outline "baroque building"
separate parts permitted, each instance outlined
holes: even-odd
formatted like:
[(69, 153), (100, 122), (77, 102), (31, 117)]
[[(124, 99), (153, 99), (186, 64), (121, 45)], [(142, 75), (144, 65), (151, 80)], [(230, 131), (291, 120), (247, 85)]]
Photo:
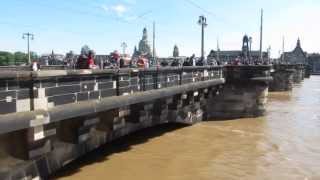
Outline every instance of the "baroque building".
[[(207, 58), (208, 60), (208, 62), (216, 60), (217, 61), (222, 64), (229, 63), (237, 59), (239, 59), (244, 62), (245, 61), (250, 60), (255, 61), (260, 59), (260, 51), (252, 51), (251, 48), (251, 42), (248, 36), (246, 35), (245, 35), (242, 40), (242, 46), (241, 50), (235, 50), (225, 51), (221, 51), (219, 47), (218, 46), (217, 50), (211, 50)], [(262, 52), (263, 60), (263, 62), (266, 62), (269, 58), (269, 53), (267, 52)]]
[(138, 49), (135, 47), (133, 56), (136, 57), (142, 55), (150, 58), (151, 57), (152, 57), (151, 47), (150, 47), (148, 39), (147, 29), (145, 27), (143, 30), (143, 34), (142, 38), (139, 43)]
[(311, 68), (311, 72), (314, 74), (319, 74), (320, 76), (320, 54), (318, 53), (312, 53), (314, 54), (309, 54), (308, 57), (308, 62)]
[(281, 57), (281, 61), (282, 63), (291, 64), (307, 64), (307, 53), (302, 50), (300, 39), (298, 39), (297, 42), (296, 46), (294, 50), (290, 52), (284, 52)]

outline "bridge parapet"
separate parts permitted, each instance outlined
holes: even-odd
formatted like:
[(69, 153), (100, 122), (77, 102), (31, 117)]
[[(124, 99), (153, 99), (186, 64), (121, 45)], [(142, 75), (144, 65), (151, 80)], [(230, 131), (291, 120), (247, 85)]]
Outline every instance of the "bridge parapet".
[(249, 66), (243, 65), (241, 66), (225, 66), (224, 69), (224, 74), (227, 83), (241, 83), (245, 82), (256, 81), (260, 79), (262, 81), (269, 81), (270, 79), (270, 72), (271, 66), (266, 65), (260, 66)]

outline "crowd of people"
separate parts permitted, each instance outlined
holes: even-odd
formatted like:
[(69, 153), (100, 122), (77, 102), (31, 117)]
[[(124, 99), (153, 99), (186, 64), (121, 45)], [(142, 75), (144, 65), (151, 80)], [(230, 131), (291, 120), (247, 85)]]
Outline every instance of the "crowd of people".
[(149, 61), (147, 57), (142, 55), (141, 56), (133, 58), (131, 58), (127, 55), (122, 55), (117, 51), (112, 52), (109, 57), (105, 59), (99, 64), (95, 64), (94, 56), (95, 57), (94, 51), (90, 50), (88, 52), (84, 51), (81, 54), (77, 59), (75, 66), (76, 69), (100, 69), (98, 68), (104, 69), (125, 68), (133, 67), (138, 68), (148, 68), (149, 66)]
[[(112, 53), (100, 62), (96, 62), (94, 58), (95, 58), (95, 51), (83, 48), (80, 55), (76, 60), (75, 67), (77, 69), (103, 69), (126, 68), (149, 68), (151, 59), (146, 55), (142, 55), (130, 58), (129, 55), (122, 55), (117, 51), (112, 52)], [(160, 67), (175, 66), (175, 67), (182, 66), (204, 66), (209, 65), (213, 66), (224, 65), (259, 65), (263, 64), (256, 60), (245, 60), (238, 57), (231, 61), (227, 62), (221, 62), (215, 59), (196, 58), (195, 54), (184, 59), (175, 58), (173, 59), (163, 59), (152, 66)]]
[[(227, 62), (220, 61), (214, 58), (210, 58), (206, 59), (202, 58), (197, 58), (194, 53), (191, 57), (181, 58), (161, 59), (160, 61), (156, 61), (153, 59), (154, 64), (150, 65), (151, 57), (147, 55), (142, 55), (131, 57), (125, 54), (121, 55), (118, 51), (111, 52), (110, 55), (98, 60), (94, 60), (96, 56), (94, 51), (89, 49), (89, 47), (85, 46), (81, 49), (81, 54), (75, 58), (70, 58), (69, 61), (70, 61), (66, 66), (72, 67), (75, 69), (103, 69), (126, 68), (149, 68), (150, 66), (163, 67), (172, 66), (176, 67), (183, 66), (204, 66), (208, 65), (212, 66), (227, 65), (258, 65), (267, 64), (267, 62), (261, 62), (261, 61), (248, 58), (246, 59), (239, 57)], [(40, 65), (38, 61), (33, 61), (31, 65), (31, 71), (38, 71), (41, 69)]]
[[(106, 69), (129, 68), (150, 68), (150, 59), (145, 55), (141, 55), (137, 57), (132, 58), (127, 55), (122, 55), (117, 51), (112, 52), (109, 57), (100, 62), (95, 62), (95, 52), (92, 50), (88, 50), (86, 51), (82, 51), (76, 60), (74, 64), (74, 69)], [(240, 57), (228, 62), (221, 62), (214, 59), (206, 60), (201, 58), (197, 58), (193, 53), (193, 55), (184, 59), (163, 59), (153, 66), (160, 67), (166, 67), (170, 66), (174, 67), (187, 66), (203, 66), (208, 65), (212, 66), (225, 65), (259, 65), (266, 64), (256, 60), (244, 60), (240, 58)], [(37, 61), (33, 61), (31, 65), (31, 71), (38, 71), (41, 69), (40, 65)]]

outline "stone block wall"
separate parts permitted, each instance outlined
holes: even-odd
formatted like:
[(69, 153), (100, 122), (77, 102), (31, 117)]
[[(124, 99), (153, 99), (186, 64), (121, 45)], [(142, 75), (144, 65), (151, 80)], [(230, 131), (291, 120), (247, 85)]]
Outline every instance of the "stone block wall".
[(275, 70), (272, 74), (273, 80), (269, 85), (269, 90), (272, 91), (288, 91), (292, 90), (293, 86), (293, 75), (295, 71), (296, 70), (284, 69), (275, 69)]
[(117, 76), (118, 88), (118, 95), (120, 96), (132, 94), (141, 90), (140, 80), (139, 75), (139, 71), (137, 70), (132, 70), (129, 69), (125, 70), (120, 70), (120, 71)]
[(31, 105), (31, 100), (35, 95), (37, 91), (32, 92), (32, 83), (30, 79), (11, 78), (9, 79), (0, 79), (0, 114), (5, 114), (19, 112), (30, 111), (31, 109), (32, 103)]
[(117, 95), (117, 82), (113, 73), (108, 75), (96, 76), (80, 76), (58, 77), (54, 77), (39, 79), (35, 79), (34, 85), (36, 92), (34, 100), (34, 109), (46, 109), (61, 105), (91, 100), (99, 100), (99, 99)]

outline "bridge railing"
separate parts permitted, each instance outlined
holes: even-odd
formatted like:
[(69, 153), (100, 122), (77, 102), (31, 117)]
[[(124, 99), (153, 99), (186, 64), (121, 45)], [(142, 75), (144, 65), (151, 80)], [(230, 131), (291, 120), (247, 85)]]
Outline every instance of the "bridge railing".
[(91, 100), (100, 100), (107, 97), (128, 95), (138, 92), (177, 86), (190, 83), (215, 79), (222, 78), (222, 67), (170, 67), (166, 68), (134, 69), (122, 69), (118, 70), (114, 69), (104, 70), (48, 70), (36, 72), (24, 71), (0, 71), (0, 114), (4, 114), (37, 110), (39, 109), (46, 110), (53, 107), (62, 105)]
[(259, 79), (265, 81), (265, 80), (270, 81), (272, 80), (270, 75), (270, 71), (271, 67), (270, 65), (248, 66), (239, 66), (227, 65), (229, 66), (224, 66), (224, 76), (227, 82), (237, 83), (241, 83), (244, 81), (258, 80)]

